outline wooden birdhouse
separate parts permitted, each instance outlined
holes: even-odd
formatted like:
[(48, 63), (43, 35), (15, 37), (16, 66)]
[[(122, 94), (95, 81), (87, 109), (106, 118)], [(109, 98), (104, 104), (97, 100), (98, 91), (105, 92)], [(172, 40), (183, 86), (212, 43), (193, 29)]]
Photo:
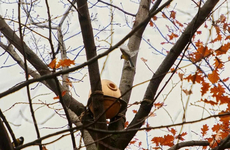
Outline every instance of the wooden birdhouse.
[[(119, 113), (121, 106), (121, 101), (120, 96), (121, 98), (121, 93), (119, 89), (116, 84), (109, 80), (103, 79), (105, 80), (101, 80), (102, 87), (102, 91), (104, 95), (104, 108), (106, 111), (106, 119), (110, 119), (114, 117)], [(89, 108), (92, 113), (94, 113), (93, 111), (93, 107), (92, 103), (89, 103)], [(90, 94), (91, 96), (91, 92), (90, 90)]]

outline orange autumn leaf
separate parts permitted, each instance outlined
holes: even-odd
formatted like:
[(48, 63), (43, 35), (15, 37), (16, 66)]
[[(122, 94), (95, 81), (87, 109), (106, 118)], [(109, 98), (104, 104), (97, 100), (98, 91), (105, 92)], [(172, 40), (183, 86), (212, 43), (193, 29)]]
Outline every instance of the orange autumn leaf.
[(150, 19), (149, 25), (152, 27), (153, 27), (153, 23)]
[(163, 144), (161, 145), (171, 146), (175, 145), (173, 144), (174, 138), (172, 135), (165, 135), (164, 138), (165, 140)]
[(186, 134), (187, 136), (187, 132), (184, 132), (176, 136), (176, 139), (178, 139), (182, 141), (186, 140), (183, 138)]
[(127, 121), (126, 120), (124, 127), (126, 128), (128, 126), (129, 122)]
[[(228, 115), (224, 116), (220, 116), (220, 120), (224, 125), (225, 123), (228, 124), (230, 120), (230, 116)], [(225, 112), (220, 112), (219, 115), (227, 113)]]
[(170, 18), (175, 19), (176, 12), (175, 11), (171, 11)]
[(159, 44), (163, 45), (169, 43), (167, 42), (162, 42)]
[(219, 130), (221, 139), (222, 139), (226, 138), (229, 134), (228, 130)]
[(136, 115), (137, 111), (138, 110), (132, 110), (134, 114), (135, 113)]
[(211, 55), (212, 53), (212, 49), (209, 49), (207, 46), (203, 47), (203, 46), (197, 49), (198, 54), (199, 53), (202, 54), (203, 57), (207, 57)]
[(190, 81), (193, 83), (195, 83), (195, 75), (191, 75), (191, 74), (185, 78), (183, 78), (189, 82)]
[(148, 60), (142, 57), (141, 56), (141, 60), (144, 62), (147, 62)]
[(214, 27), (216, 31), (217, 35), (217, 37), (210, 42), (213, 43), (218, 41), (221, 41), (222, 37), (220, 33), (221, 30), (220, 30), (219, 26), (215, 25)]
[[(192, 57), (192, 59), (191, 60), (195, 63), (201, 61), (203, 58), (208, 57), (212, 54), (212, 50), (207, 47), (208, 46), (203, 47), (203, 45), (199, 45), (199, 46), (196, 52), (191, 55)], [(197, 45), (199, 44), (203, 44), (201, 43), (197, 43)]]
[(157, 109), (161, 108), (164, 104), (165, 103), (157, 102), (159, 103), (154, 103), (154, 105)]
[(226, 16), (223, 14), (221, 14), (219, 20), (220, 22), (224, 23), (226, 20)]
[(215, 51), (215, 52), (217, 56), (220, 55), (228, 53), (227, 52), (230, 48), (230, 43), (228, 43), (223, 45)]
[(141, 140), (138, 144), (138, 145), (140, 148), (142, 144)]
[(154, 21), (157, 20), (157, 16), (153, 16), (152, 18)]
[[(150, 128), (150, 126), (148, 122), (146, 125), (146, 128)], [(147, 132), (151, 131), (151, 129), (146, 129)]]
[(219, 33), (216, 38), (211, 41), (211, 43), (218, 42), (216, 41), (221, 41), (222, 37)]
[(56, 68), (56, 58), (52, 60), (48, 66), (48, 67), (52, 69)]
[[(151, 147), (151, 149), (155, 150), (159, 150), (161, 148), (158, 146), (156, 147)], [(150, 150), (148, 149), (142, 149), (145, 150)]]
[(200, 75), (196, 73), (197, 74), (191, 75), (191, 74), (185, 78), (184, 79), (188, 81), (191, 81), (193, 83), (198, 82), (196, 83), (200, 83), (204, 81), (203, 77)]
[(66, 93), (67, 91), (63, 91), (62, 94), (62, 98)]
[(165, 18), (166, 18), (168, 17), (164, 14), (166, 13), (162, 13), (162, 17)]
[(72, 86), (72, 82), (68, 79), (70, 78), (66, 78), (66, 84), (70, 86), (71, 88)]
[(163, 137), (154, 137), (154, 139), (153, 137), (151, 141), (155, 144), (157, 145), (155, 146), (159, 146), (162, 145), (163, 141), (164, 141)]
[(218, 143), (219, 145), (221, 138), (220, 140), (219, 134), (218, 132), (218, 136), (216, 133), (216, 135), (212, 135), (212, 138), (207, 138), (207, 139), (210, 144), (209, 143), (210, 148), (214, 148), (214, 147), (218, 146)]
[[(213, 97), (218, 96), (216, 95), (220, 95), (220, 92), (216, 86), (214, 86), (214, 87), (210, 89), (211, 94), (212, 92)], [(217, 99), (217, 101), (218, 101), (218, 100)]]
[(74, 60), (66, 59), (62, 60), (60, 60), (57, 65), (56, 68), (63, 67), (67, 67), (71, 65), (74, 65), (75, 64)]
[(75, 64), (74, 60), (66, 59), (65, 59), (63, 64), (63, 68), (65, 66), (70, 66), (71, 64), (74, 65), (75, 65)]
[(210, 87), (209, 83), (203, 82), (202, 83), (201, 92), (201, 96), (203, 96), (206, 92), (207, 94), (207, 90), (208, 91)]
[(208, 74), (208, 78), (212, 84), (217, 83), (217, 82), (219, 79), (219, 73), (218, 75), (217, 70), (213, 70), (211, 74)]
[(223, 82), (225, 82), (229, 80), (229, 77), (228, 77), (224, 79), (223, 78)]
[(198, 35), (202, 33), (202, 31), (198, 31), (196, 32)]
[(210, 89), (211, 93), (214, 95), (221, 95), (225, 93), (225, 89), (222, 85), (218, 84), (218, 86), (215, 86)]
[(53, 97), (53, 99), (59, 99), (59, 96), (55, 96), (57, 97)]
[(209, 104), (213, 106), (218, 104), (218, 103), (210, 100), (204, 99), (205, 100), (202, 99), (200, 100), (207, 104)]
[(219, 124), (217, 124), (213, 126), (212, 129), (213, 132), (217, 132), (221, 129), (221, 125)]
[(181, 81), (183, 80), (183, 78), (184, 74), (182, 73), (178, 73), (178, 75)]
[(214, 148), (219, 145), (220, 142), (221, 141), (216, 138), (216, 134), (214, 134), (214, 136), (213, 134), (211, 138), (206, 138), (206, 139), (209, 143), (209, 147), (212, 148)]
[(219, 35), (221, 30), (220, 30), (219, 26), (214, 26), (215, 29), (217, 34)]
[(229, 24), (225, 22), (224, 24), (223, 22), (223, 30), (225, 30), (225, 31), (229, 29), (227, 29), (229, 25)]
[(215, 86), (210, 89), (210, 93), (211, 92), (213, 97), (216, 98), (216, 101), (222, 103), (220, 104), (228, 103), (229, 99), (230, 100), (228, 96), (224, 96), (223, 93), (225, 93), (225, 90), (223, 86), (219, 84), (217, 85), (219, 86)]
[(136, 141), (134, 140), (129, 143), (132, 144), (136, 143)]
[(222, 68), (224, 66), (222, 61), (217, 57), (215, 57), (215, 58), (214, 62), (215, 60), (214, 64), (215, 68)]
[(184, 27), (182, 26), (184, 25), (177, 20), (175, 20), (176, 25), (177, 23), (180, 27)]
[(204, 26), (205, 28), (209, 28), (208, 27), (206, 23), (205, 21)]
[(169, 130), (175, 137), (176, 133), (176, 130), (173, 128), (169, 129)]
[(207, 124), (203, 125), (203, 127), (201, 128), (201, 132), (202, 136), (206, 135), (208, 130), (209, 130), (208, 127), (208, 125)]
[[(66, 93), (67, 91), (63, 91), (62, 94), (62, 98)], [(52, 99), (59, 99), (59, 96), (57, 96)]]
[(174, 137), (173, 136), (168, 134), (169, 135), (164, 135), (164, 137), (156, 137), (152, 138), (151, 142), (152, 141), (155, 145), (156, 143), (156, 146), (164, 146), (162, 145), (167, 146), (173, 146), (174, 144), (173, 145)]
[(171, 68), (170, 71), (172, 72), (176, 71), (175, 68)]
[(172, 34), (167, 36), (169, 36), (169, 40), (173, 40), (171, 39), (178, 37), (178, 35), (173, 33), (170, 33)]
[(227, 36), (226, 36), (225, 40), (230, 39), (230, 35), (229, 35)]
[(202, 43), (199, 39), (197, 42), (195, 42), (196, 47), (200, 48), (198, 47), (203, 47), (203, 41)]
[(220, 104), (228, 104), (230, 100), (230, 98), (228, 96), (220, 95), (219, 94), (218, 99), (216, 96), (216, 99), (220, 101)]

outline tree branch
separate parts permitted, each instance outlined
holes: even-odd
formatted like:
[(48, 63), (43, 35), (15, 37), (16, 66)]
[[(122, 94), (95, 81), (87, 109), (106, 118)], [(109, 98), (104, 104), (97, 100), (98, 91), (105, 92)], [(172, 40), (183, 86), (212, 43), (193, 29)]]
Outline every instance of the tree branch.
[(10, 141), (10, 139), (7, 132), (5, 127), (1, 119), (0, 120), (0, 150), (13, 150), (13, 146)]
[[(22, 52), (21, 52), (23, 56), (24, 60), (25, 70), (25, 77), (27, 81), (29, 78), (29, 74), (27, 69), (28, 69), (27, 61), (27, 57), (26, 52), (23, 45), (23, 39), (24, 37), (22, 32), (21, 17), (21, 8), (20, 10), (21, 4), (21, 0), (19, 0), (18, 5), (18, 13), (19, 31), (20, 39), (20, 43), (18, 43), (22, 48)], [(29, 85), (26, 86), (27, 95), (29, 103), (30, 112), (32, 117), (33, 123), (37, 136), (37, 138), (40, 138), (40, 132), (38, 128), (37, 119), (36, 119), (32, 103), (30, 91)], [(41, 150), (42, 150), (42, 146), (40, 143), (39, 148)], [(38, 142), (41, 143), (41, 141)]]
[[(135, 22), (133, 28), (134, 29), (144, 22), (144, 23), (141, 28), (134, 33), (130, 38), (128, 44), (130, 51), (135, 51), (138, 49), (139, 49), (142, 37), (142, 35), (147, 25), (149, 20), (148, 20), (151, 15), (152, 18), (154, 14), (155, 14), (165, 7), (162, 7), (156, 11), (161, 2), (161, 0), (157, 0), (151, 10), (149, 10), (150, 5), (150, 1), (146, 0), (142, 0), (140, 3), (139, 9), (136, 16)], [(123, 100), (128, 104), (129, 102), (132, 90), (133, 83), (135, 74), (135, 68), (130, 67), (129, 62), (128, 64), (127, 61), (124, 64), (122, 71), (122, 74), (119, 87), (123, 96), (122, 97)], [(126, 118), (121, 116), (125, 116), (126, 110), (122, 110), (121, 114), (118, 115), (121, 117), (115, 118), (119, 121), (114, 121), (114, 123), (111, 123), (109, 127), (111, 129), (123, 129), (124, 127), (125, 119)], [(132, 61), (136, 67), (136, 63), (137, 55), (132, 58)]]
[[(133, 67), (131, 67), (128, 61), (125, 61), (123, 66), (122, 73), (120, 81), (119, 89), (121, 90), (122, 98), (128, 105), (131, 94), (132, 90), (130, 88), (133, 84), (135, 73), (135, 69), (137, 68)], [(141, 0), (138, 12), (137, 13), (133, 27), (134, 28), (136, 27), (142, 22), (149, 16), (149, 9), (151, 1), (149, 0)], [(146, 22), (143, 26), (130, 37), (128, 44), (130, 51), (134, 51), (139, 49), (140, 43), (141, 43), (142, 35), (148, 22)], [(126, 110), (122, 110), (122, 114), (119, 114), (120, 117), (114, 118), (118, 120), (119, 121), (114, 121), (114, 123), (111, 123), (109, 127), (111, 129), (123, 129), (124, 127), (125, 119), (126, 118), (121, 116), (125, 116)], [(137, 55), (132, 58), (132, 61), (135, 67), (136, 61)]]
[[(95, 123), (95, 128), (99, 129), (103, 129), (105, 130), (107, 129), (106, 118), (105, 114), (103, 114), (104, 110), (103, 96), (101, 82), (99, 68), (98, 62), (97, 60), (92, 63), (88, 65), (89, 77), (90, 77), (91, 93), (92, 93), (89, 100), (88, 104), (94, 105), (93, 106), (94, 116), (95, 120), (99, 120)], [(88, 3), (87, 5), (87, 0), (79, 0), (77, 1), (78, 11), (78, 15), (82, 33), (83, 40), (85, 48), (87, 59), (88, 60), (89, 60), (97, 55), (96, 52), (96, 47), (94, 41), (94, 37), (92, 28), (91, 21), (89, 14)], [(106, 149), (106, 145), (102, 143), (108, 143), (106, 137), (104, 140), (96, 142), (98, 147), (99, 145), (99, 149)], [(106, 135), (107, 134), (96, 133), (96, 141), (99, 139), (103, 139)]]
[[(32, 83), (41, 81), (53, 78), (53, 77), (57, 76), (71, 72), (75, 71), (86, 66), (107, 55), (111, 52), (116, 49), (122, 44), (137, 31), (151, 19), (151, 17), (155, 15), (171, 2), (173, 0), (169, 0), (155, 11), (151, 13), (149, 17), (147, 18), (136, 27), (132, 29), (129, 33), (113, 46), (111, 47), (106, 51), (102, 53), (101, 53), (85, 62), (77, 66), (56, 72), (51, 74), (51, 73), (44, 75), (43, 75), (38, 79), (31, 79), (25, 82), (19, 83), (19, 84), (4, 92), (0, 93), (0, 97), (1, 97), (5, 96), (11, 92), (15, 92), (15, 91), (19, 90), (27, 85)], [(5, 23), (4, 19), (0, 16), (0, 31), (5, 32), (7, 31), (2, 31), (5, 26), (8, 26), (7, 28), (9, 28), (9, 26)], [(77, 106), (79, 105), (75, 105), (73, 106)], [(37, 55), (36, 58), (38, 58)], [(130, 87), (129, 91), (131, 89)], [(73, 110), (72, 107), (71, 110)], [(80, 110), (81, 110), (82, 109), (77, 109)], [(80, 111), (78, 112), (82, 113)], [(30, 57), (32, 57), (31, 55)]]
[(227, 148), (230, 148), (230, 135), (227, 136), (227, 137), (222, 140), (221, 141), (219, 145), (212, 149), (213, 150), (223, 150)]
[[(52, 74), (48, 68), (47, 65), (42, 62), (42, 60), (23, 42), (21, 45), (21, 41), (20, 39), (15, 33), (6, 23), (4, 19), (0, 16), (0, 30), (3, 34), (18, 50), (22, 55), (23, 53), (23, 49), (25, 50), (25, 55), (27, 56), (27, 60), (34, 66), (41, 76), (47, 75), (51, 75)], [(78, 115), (80, 115), (84, 110), (84, 105), (76, 100), (71, 96), (67, 93), (63, 98), (64, 101), (66, 106), (68, 107)], [(58, 95), (58, 91), (54, 79), (50, 78), (45, 78), (47, 79), (46, 82), (55, 94)], [(39, 81), (39, 79), (32, 79), (34, 82)], [(29, 79), (26, 83), (32, 83)], [(62, 91), (64, 91), (63, 87), (61, 86), (60, 86)], [(20, 89), (22, 87), (17, 87), (17, 89)], [(2, 95), (0, 97), (4, 96), (6, 93)], [(28, 85), (29, 84), (25, 84), (24, 86)]]
[[(85, 146), (86, 144), (86, 149), (89, 150), (97, 150), (96, 144), (95, 143), (92, 137), (87, 130), (83, 129), (81, 131), (83, 138)], [(71, 122), (77, 126), (78, 127), (83, 126), (83, 125), (76, 114), (69, 109), (68, 108), (68, 112), (70, 117)]]
[[(210, 14), (210, 13), (215, 6), (219, 0), (207, 0), (206, 2), (200, 10), (198, 14), (194, 17), (192, 21), (187, 27), (181, 36), (175, 44), (171, 49), (169, 53), (165, 58), (156, 72), (151, 79), (146, 91), (142, 102), (138, 112), (137, 113), (132, 121), (129, 125), (128, 128), (140, 128), (151, 110), (152, 106), (155, 101), (154, 97), (159, 86), (164, 77), (181, 53), (195, 32), (203, 23)], [(118, 144), (120, 148), (125, 148), (136, 133), (137, 132), (132, 132), (134, 133), (125, 134), (118, 138), (119, 139), (116, 144), (117, 146)]]
[(128, 15), (135, 17), (136, 15), (128, 12), (120, 8), (119, 7), (109, 3), (105, 2), (101, 0), (99, 0), (97, 1), (107, 5), (115, 8)]
[[(15, 143), (16, 141), (16, 139), (14, 134), (9, 124), (8, 123), (8, 122), (2, 112), (0, 108), (0, 150), (13, 150), (13, 144), (12, 146), (8, 133), (9, 131), (9, 134), (10, 132), (12, 138)], [(6, 126), (8, 130), (8, 132), (7, 132), (6, 128), (4, 127)], [(5, 124), (6, 125), (4, 126), (3, 122), (5, 122)]]
[(208, 146), (209, 144), (209, 142), (207, 141), (185, 141), (187, 142), (182, 142), (178, 143), (167, 150), (176, 150), (184, 147), (193, 146)]

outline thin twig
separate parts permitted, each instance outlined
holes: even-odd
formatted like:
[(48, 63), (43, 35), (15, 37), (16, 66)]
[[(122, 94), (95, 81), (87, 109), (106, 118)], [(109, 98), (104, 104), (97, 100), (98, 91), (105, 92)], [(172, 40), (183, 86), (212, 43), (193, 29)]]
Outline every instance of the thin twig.
[[(59, 96), (60, 102), (61, 103), (64, 110), (65, 114), (66, 115), (69, 127), (72, 128), (72, 124), (70, 120), (70, 117), (68, 113), (67, 108), (64, 103), (62, 96), (62, 92), (64, 91), (61, 91), (60, 85), (58, 80), (56, 76), (54, 79), (55, 79), (56, 87), (57, 87), (57, 91)], [(53, 45), (52, 40), (52, 36), (51, 21), (52, 23), (51, 19), (50, 10), (48, 2), (48, 0), (45, 0), (46, 5), (47, 9), (47, 13), (49, 22), (49, 41), (53, 56), (53, 59), (55, 59), (55, 54)], [(73, 150), (74, 149), (76, 148), (76, 144), (74, 135), (73, 131), (70, 131), (70, 135), (71, 135)], [(55, 72), (55, 68), (54, 67), (53, 72)]]
[[(24, 60), (25, 68), (25, 76), (27, 82), (29, 78), (29, 77), (27, 61), (27, 55), (23, 45), (24, 44), (23, 40), (23, 36), (21, 22), (21, 0), (19, 0), (18, 7), (18, 15), (19, 27), (20, 41), (21, 39), (20, 43), (22, 48)], [(30, 92), (29, 85), (26, 86), (28, 101), (29, 99), (29, 105), (33, 121), (34, 126), (36, 131), (37, 137), (38, 138), (40, 138), (40, 134), (37, 123), (33, 108)], [(42, 145), (39, 145), (39, 149), (42, 150)], [(41, 141), (38, 142), (41, 143)]]
[(105, 2), (101, 0), (98, 0), (98, 2), (100, 2), (109, 6), (111, 6), (119, 10), (128, 15), (135, 17), (136, 15), (128, 12), (120, 8), (119, 7), (109, 3)]

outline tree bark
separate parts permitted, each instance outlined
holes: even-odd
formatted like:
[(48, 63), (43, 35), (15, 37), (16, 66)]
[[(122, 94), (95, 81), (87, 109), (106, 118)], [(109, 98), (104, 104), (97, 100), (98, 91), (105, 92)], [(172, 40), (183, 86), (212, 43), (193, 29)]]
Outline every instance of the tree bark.
[[(105, 113), (103, 115), (104, 109), (103, 98), (103, 94), (101, 84), (100, 74), (99, 69), (98, 62), (96, 59), (96, 61), (88, 65), (89, 77), (90, 77), (91, 93), (88, 104), (92, 104), (93, 105), (95, 124), (95, 128), (107, 130), (106, 118)], [(96, 51), (96, 47), (94, 42), (94, 38), (89, 12), (87, 1), (88, 0), (79, 0), (77, 1), (78, 11), (78, 15), (82, 33), (83, 40), (85, 48), (87, 59), (88, 60), (89, 60), (97, 55)], [(105, 149), (106, 149), (107, 140), (105, 137), (105, 139), (103, 138), (107, 135), (104, 133), (96, 133), (96, 139), (98, 146), (100, 150)]]
[(2, 120), (0, 118), (0, 150), (13, 150), (13, 145), (12, 145), (9, 137), (5, 127)]
[[(125, 61), (124, 64), (122, 71), (122, 74), (119, 87), (121, 91), (122, 97), (121, 97), (128, 105), (130, 97), (132, 89), (135, 73), (135, 67), (130, 66), (128, 61)], [(146, 19), (149, 15), (150, 0), (141, 0), (140, 4), (133, 27), (134, 28), (137, 26)], [(130, 51), (134, 51), (139, 49), (142, 37), (142, 35), (146, 27), (147, 23), (144, 25), (136, 32), (130, 37), (128, 44)], [(109, 127), (110, 130), (119, 130), (124, 128), (125, 118), (125, 114), (126, 110), (124, 110), (116, 119), (119, 121), (114, 120), (110, 121), (112, 122)], [(132, 61), (134, 65), (135, 66), (137, 57), (137, 54), (136, 56), (131, 58)]]
[[(86, 149), (89, 150), (97, 150), (96, 144), (95, 143), (92, 137), (89, 132), (85, 129), (82, 129), (81, 131), (83, 138), (84, 144), (86, 145)], [(69, 109), (68, 108), (68, 112), (72, 123), (76, 125), (77, 127), (82, 126), (82, 125), (81, 121), (80, 121), (78, 116), (73, 112)]]

